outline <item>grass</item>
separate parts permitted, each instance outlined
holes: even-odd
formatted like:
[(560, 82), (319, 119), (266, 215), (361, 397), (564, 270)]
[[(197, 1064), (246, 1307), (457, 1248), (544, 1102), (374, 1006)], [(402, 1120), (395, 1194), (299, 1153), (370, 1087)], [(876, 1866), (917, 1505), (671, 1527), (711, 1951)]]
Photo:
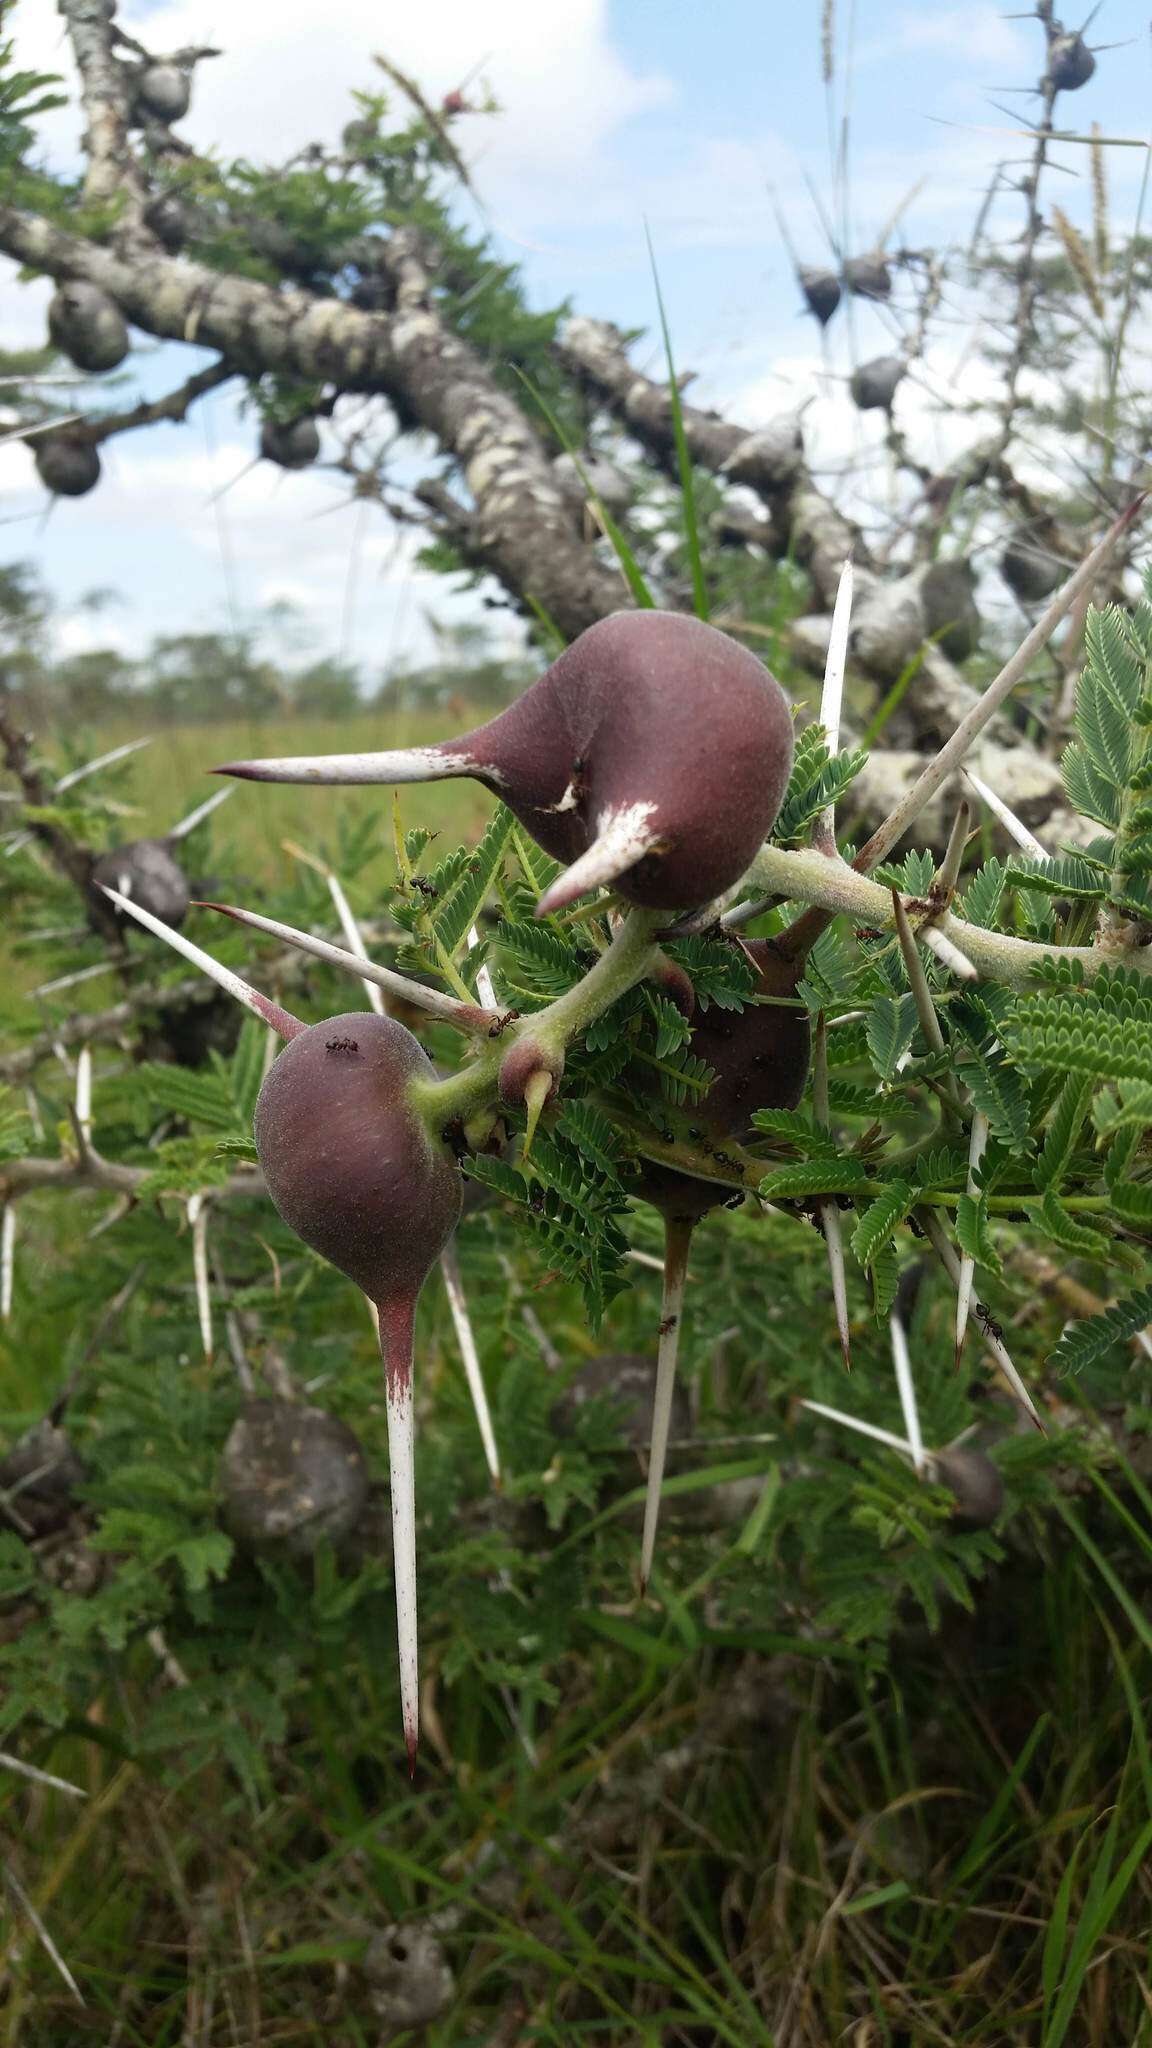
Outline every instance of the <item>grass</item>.
[[(273, 2048), (548, 2044), (546, 2048), (897, 2048), (936, 2043), (1022, 2048), (1152, 2048), (1152, 1633), (1147, 1620), (1152, 1504), (1137, 1474), (1087, 1479), (1061, 1515), (1012, 1525), (1005, 1564), (933, 1635), (909, 1616), (886, 1669), (790, 1625), (771, 1637), (747, 1623), (711, 1630), (716, 1555), (695, 1580), (655, 1582), (664, 1606), (575, 1599), (555, 1690), (512, 1697), (471, 1662), (456, 1668), (450, 1630), (428, 1615), (426, 1738), (414, 1789), (396, 1770), (389, 1588), (340, 1627), (338, 1593), (317, 1573), (264, 1592), (269, 1607), (290, 1602), (309, 1652), (275, 1735), (248, 1742), (266, 1649), (255, 1631), (221, 1722), (196, 1743), (164, 1743), (164, 1674), (145, 1640), (107, 1654), (105, 1682), (71, 1725), (21, 1736), (26, 1759), (83, 1787), (83, 1802), (0, 1771), (0, 1850), (84, 1995), (78, 2006), (15, 1896), (0, 1940), (0, 2048)], [(126, 833), (162, 831), (206, 792), (205, 767), (238, 755), (419, 744), (467, 722), (467, 716), (402, 714), (342, 721), (164, 729), (125, 774)], [(388, 791), (245, 786), (212, 825), (211, 860), (240, 897), (258, 904), (290, 876), (285, 837), (331, 853), (389, 804)], [(423, 2030), (389, 2028), (377, 1944), (398, 1923), (402, 1942), (431, 1926), (455, 1979), (452, 2007)], [(472, 838), (490, 811), (485, 792), (464, 781), (404, 791), (405, 822)], [(604, 1501), (551, 1548), (553, 1571), (600, 1545), (630, 1546), (621, 1503)], [(774, 1466), (731, 1545), (779, 1574), (771, 1531), (781, 1473)], [(44, 1388), (57, 1385), (65, 1326), (26, 1317), (28, 1358)], [(549, 1329), (567, 1352), (592, 1344), (568, 1302), (547, 1296)], [(424, 1320), (424, 1366), (444, 1400), (442, 1307)], [(642, 1346), (652, 1303), (617, 1318), (614, 1342)], [(359, 907), (391, 869), (383, 854), (356, 875)], [(477, 1550), (472, 1601), (482, 1636), (487, 1553)], [(359, 1429), (372, 1420), (353, 1383), (339, 1397)], [(489, 1333), (484, 1366), (497, 1384), (509, 1358)], [(178, 1657), (213, 1656), (194, 1631), (169, 1645)], [(699, 1472), (670, 1486), (669, 1530), (680, 1498), (703, 1481)], [(734, 1459), (726, 1478), (759, 1484), (755, 1459)], [(119, 725), (100, 732), (91, 751), (134, 735)], [(598, 1556), (573, 1583), (604, 1586)], [(101, 1212), (97, 1202), (69, 1216), (78, 1232)], [(99, 981), (75, 995), (107, 1001)], [(526, 1638), (540, 1620), (525, 1602)]]
[[(453, 1693), (450, 1714), (411, 1791), (378, 1756), (381, 1710), (369, 1664), (316, 1672), (277, 1756), (274, 1781), (246, 1792), (221, 1763), (173, 1777), (146, 1756), (126, 1762), (115, 1752), (136, 1687), (152, 1683), (145, 1654), (128, 1664), (85, 1729), (44, 1745), (36, 1760), (85, 1786), (86, 1805), (0, 1779), (5, 1830), (32, 1823), (37, 1849), (33, 1896), (88, 2001), (79, 2011), (39, 1946), (24, 1934), (6, 1953), (1, 2041), (37, 2048), (90, 2040), (153, 2048), (424, 2039), (433, 2048), (469, 2042), (719, 2044), (822, 2048), (835, 2041), (1107, 2047), (1152, 2042), (1148, 1971), (1152, 1793), (1146, 1727), (1148, 1671), (1083, 1555), (1065, 1549), (1039, 1584), (1009, 1568), (991, 1592), (995, 1618), (949, 1625), (940, 1639), (908, 1637), (891, 1675), (833, 1677), (821, 1662), (749, 1654), (720, 1690), (708, 1653), (662, 1661), (592, 1642), (539, 1735), (539, 1763), (531, 1766), (487, 1696)], [(427, 2033), (381, 2034), (373, 2005), (371, 1940), (385, 1927), (430, 1916), (456, 1979), (457, 2002)]]
[[(124, 836), (163, 832), (221, 785), (208, 771), (223, 762), (263, 755), (365, 751), (430, 743), (475, 721), (466, 707), (436, 713), (365, 713), (336, 721), (291, 719), (157, 728), (151, 744), (127, 764), (124, 800), (136, 809)], [(267, 880), (290, 858), (282, 852), (282, 839), (291, 837), (311, 849), (321, 843), (336, 844), (339, 824), (347, 830), (391, 805), (388, 787), (325, 788), (241, 783), (213, 827), (214, 844), (233, 849), (237, 873), (248, 867), (256, 879)], [(465, 838), (475, 836), (491, 812), (491, 800), (476, 782), (458, 781), (404, 787), (403, 804), (405, 822)], [(101, 727), (92, 750), (96, 753), (149, 729), (134, 722), (114, 720)]]
[[(64, 763), (63, 735), (39, 734), (41, 748), (52, 766), (77, 764), (151, 731), (151, 743), (115, 770), (116, 801), (125, 807), (108, 844), (166, 832), (220, 786), (209, 770), (225, 762), (262, 755), (364, 751), (428, 743), (478, 721), (466, 706), (435, 712), (365, 712), (349, 719), (304, 721), (295, 718), (186, 725), (150, 725), (141, 718), (115, 717), (73, 740)], [(382, 825), (382, 843), (390, 849), (392, 792), (386, 787), (323, 788), (251, 783), (235, 785), (235, 795), (211, 820), (210, 869), (229, 876), (228, 891), (258, 908), (262, 890), (285, 883), (297, 865), (282, 843), (287, 839), (338, 862), (340, 847), (371, 819)], [(473, 781), (405, 786), (401, 803), (406, 827), (421, 826), (453, 843), (477, 838), (493, 807), (487, 793)], [(46, 977), (40, 961), (26, 953), (10, 954), (0, 931), (0, 962), (4, 970), (4, 1005), (13, 1021), (29, 992)], [(102, 977), (68, 990), (59, 1000), (66, 1011), (99, 1009), (114, 1000), (110, 978)], [(359, 911), (370, 916), (373, 887), (393, 877), (391, 851), (367, 862), (360, 878)], [(188, 929), (210, 949), (220, 921), (193, 914)], [(212, 878), (193, 875), (193, 882), (213, 894)]]

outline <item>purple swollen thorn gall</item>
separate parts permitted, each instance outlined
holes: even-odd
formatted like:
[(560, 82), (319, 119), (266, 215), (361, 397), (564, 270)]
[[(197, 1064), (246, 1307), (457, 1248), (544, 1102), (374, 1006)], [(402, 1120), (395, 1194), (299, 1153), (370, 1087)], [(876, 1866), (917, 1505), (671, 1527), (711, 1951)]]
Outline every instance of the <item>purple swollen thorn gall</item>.
[(1058, 91), (1075, 91), (1088, 83), (1096, 69), (1096, 59), (1084, 40), (1082, 32), (1064, 32), (1056, 35), (1050, 43), (1048, 67), (1051, 82)]
[(840, 281), (834, 273), (825, 269), (802, 265), (797, 272), (798, 281), (808, 309), (817, 319), (821, 327), (825, 327), (832, 318), (839, 306), (842, 294)]
[(261, 428), (259, 448), (261, 456), (286, 470), (299, 470), (309, 466), (319, 458), (321, 447), (319, 431), (314, 420), (308, 417), (302, 417), (288, 424), (266, 421)]
[(418, 1692), (412, 1363), (414, 1314), (421, 1287), (459, 1220), (462, 1192), (461, 1170), (443, 1142), (429, 1134), (412, 1100), (412, 1085), (434, 1080), (432, 1064), (411, 1034), (395, 1020), (370, 1012), (353, 1012), (310, 1027), (293, 1039), (269, 1070), (257, 1103), (254, 1122), (256, 1147), (271, 1198), (284, 1221), (303, 1241), (356, 1283), (376, 1309), (386, 1384), (402, 1708), (410, 1768), (414, 1769), (418, 1730)]
[(96, 448), (90, 440), (77, 433), (61, 431), (37, 438), (33, 448), (35, 467), (42, 483), (53, 496), (76, 497), (85, 495), (97, 486), (101, 476), (101, 462)]
[(682, 613), (639, 611), (615, 613), (586, 630), (514, 705), (486, 725), (440, 746), (375, 754), (241, 762), (220, 771), (256, 780), (328, 783), (391, 783), (471, 776), (500, 796), (540, 845), (568, 869), (541, 899), (541, 913), (558, 911), (592, 888), (610, 885), (633, 904), (660, 910), (690, 909), (721, 895), (741, 877), (775, 820), (790, 774), (793, 751), (792, 721), (784, 692), (755, 656), (716, 629)]
[(858, 296), (873, 300), (885, 300), (890, 296), (892, 288), (892, 276), (887, 264), (881, 254), (846, 259), (844, 266), (844, 279), (849, 291)]
[(858, 367), (852, 374), (850, 381), (851, 396), (860, 410), (874, 409), (890, 410), (898, 387), (905, 373), (905, 365), (902, 358), (895, 356), (887, 356), (874, 359)]
[(158, 62), (147, 64), (140, 73), (137, 82), (138, 113), (167, 124), (183, 118), (190, 105), (191, 87), (188, 75), (178, 64)]
[(129, 353), (128, 329), (118, 306), (106, 293), (90, 283), (77, 280), (60, 285), (49, 304), (48, 323), (51, 340), (80, 369), (93, 373), (102, 373), (117, 368)]

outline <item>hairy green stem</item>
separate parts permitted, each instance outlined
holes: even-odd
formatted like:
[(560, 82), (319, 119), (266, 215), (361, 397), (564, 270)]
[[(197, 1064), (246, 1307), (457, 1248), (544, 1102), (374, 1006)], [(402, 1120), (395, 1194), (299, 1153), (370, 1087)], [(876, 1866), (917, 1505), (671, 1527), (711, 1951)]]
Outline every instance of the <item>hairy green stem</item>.
[[(845, 915), (872, 928), (889, 929), (894, 923), (891, 890), (857, 872), (839, 857), (834, 859), (810, 849), (790, 850), (765, 845), (757, 855), (746, 875), (749, 883), (773, 895)], [(1080, 962), (1089, 981), (1104, 967), (1121, 965), (1152, 975), (1152, 949), (1102, 945), (1074, 946), (1037, 943), (970, 924), (949, 911), (919, 921), (928, 922), (956, 945), (983, 977), (1018, 989), (1032, 984), (1043, 959), (1066, 959)]]
[(526, 1016), (508, 1029), (477, 1060), (443, 1081), (413, 1083), (409, 1099), (430, 1130), (439, 1132), (449, 1124), (463, 1121), (497, 1098), (499, 1070), (510, 1048), (524, 1038), (557, 1055), (650, 971), (659, 953), (653, 934), (668, 922), (665, 912), (632, 909), (622, 921), (609, 946), (581, 981), (543, 1009)]

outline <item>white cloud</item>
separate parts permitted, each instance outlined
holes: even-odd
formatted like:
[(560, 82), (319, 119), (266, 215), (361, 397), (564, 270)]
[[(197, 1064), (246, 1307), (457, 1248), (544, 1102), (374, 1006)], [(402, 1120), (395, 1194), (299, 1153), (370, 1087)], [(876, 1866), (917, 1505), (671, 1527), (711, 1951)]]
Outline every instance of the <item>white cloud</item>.
[(860, 52), (862, 62), (875, 63), (891, 55), (929, 52), (953, 57), (967, 70), (991, 64), (1018, 67), (1028, 54), (1028, 45), (1018, 29), (997, 8), (985, 3), (968, 6), (920, 8), (901, 12), (888, 33), (867, 43)]

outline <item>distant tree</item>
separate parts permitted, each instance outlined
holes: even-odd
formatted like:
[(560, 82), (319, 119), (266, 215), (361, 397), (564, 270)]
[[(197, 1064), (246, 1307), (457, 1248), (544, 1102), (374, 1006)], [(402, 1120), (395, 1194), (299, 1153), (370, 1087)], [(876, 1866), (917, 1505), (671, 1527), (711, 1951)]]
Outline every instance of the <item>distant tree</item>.
[(210, 721), (231, 718), (258, 718), (284, 706), (287, 694), (283, 677), (274, 665), (260, 656), (251, 637), (192, 632), (154, 638), (141, 667), (142, 686), (153, 714), (172, 721)]
[(333, 658), (325, 658), (315, 662), (292, 678), (289, 684), (293, 706), (302, 716), (333, 719), (352, 714), (363, 707), (362, 682), (360, 671), (356, 665)]

